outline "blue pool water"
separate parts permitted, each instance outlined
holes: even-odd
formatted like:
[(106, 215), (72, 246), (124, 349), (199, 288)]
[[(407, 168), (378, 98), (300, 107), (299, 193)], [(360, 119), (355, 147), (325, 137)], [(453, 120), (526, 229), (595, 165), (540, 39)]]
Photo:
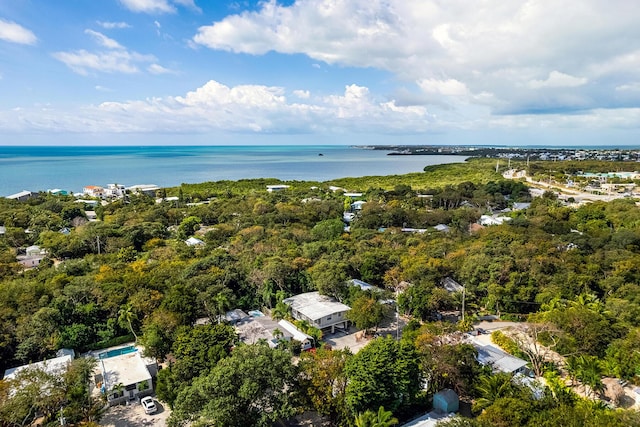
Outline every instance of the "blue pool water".
[(249, 315), (254, 318), (259, 317), (263, 317), (264, 315), (263, 313), (257, 310), (253, 310), (248, 312)]
[(132, 353), (137, 351), (137, 349), (133, 346), (128, 346), (121, 348), (107, 351), (99, 354), (99, 358), (101, 359), (105, 359), (126, 354)]

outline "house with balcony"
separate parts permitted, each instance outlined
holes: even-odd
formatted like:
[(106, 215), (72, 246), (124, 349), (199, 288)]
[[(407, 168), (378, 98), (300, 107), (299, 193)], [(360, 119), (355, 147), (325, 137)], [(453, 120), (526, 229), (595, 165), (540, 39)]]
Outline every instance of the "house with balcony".
[(283, 302), (291, 307), (291, 312), (293, 317), (298, 320), (304, 320), (313, 326), (319, 329), (330, 329), (333, 334), (336, 328), (346, 329), (348, 325), (346, 314), (351, 308), (331, 297), (322, 295), (318, 292), (308, 292), (284, 299)]

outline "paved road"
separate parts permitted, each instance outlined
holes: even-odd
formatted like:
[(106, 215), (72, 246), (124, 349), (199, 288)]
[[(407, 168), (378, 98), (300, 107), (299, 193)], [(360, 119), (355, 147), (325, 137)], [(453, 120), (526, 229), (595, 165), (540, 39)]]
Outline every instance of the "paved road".
[(480, 328), (486, 331), (491, 332), (498, 330), (504, 329), (509, 327), (513, 327), (524, 324), (520, 322), (502, 321), (482, 321), (474, 325), (476, 329)]
[[(600, 201), (609, 202), (615, 199), (624, 198), (624, 194), (618, 194), (616, 193), (604, 195), (590, 193), (581, 191), (576, 189), (568, 189), (559, 184), (551, 184), (539, 181), (535, 181), (529, 176), (525, 176), (526, 181), (534, 186), (540, 187), (557, 191), (560, 190), (559, 197), (566, 198), (573, 197), (577, 202), (586, 201)], [(520, 179), (518, 178), (510, 178), (508, 175), (504, 177), (508, 179)]]

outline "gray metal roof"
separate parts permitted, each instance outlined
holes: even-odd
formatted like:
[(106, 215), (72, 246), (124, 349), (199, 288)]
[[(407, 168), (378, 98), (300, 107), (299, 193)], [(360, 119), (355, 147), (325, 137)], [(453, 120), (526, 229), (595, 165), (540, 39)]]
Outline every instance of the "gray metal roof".
[(331, 315), (336, 313), (349, 311), (351, 308), (330, 297), (318, 294), (320, 292), (308, 292), (291, 297), (283, 300), (286, 304), (290, 305), (292, 309), (297, 311), (308, 318), (314, 321)]
[(462, 292), (464, 288), (463, 287), (463, 286), (456, 281), (450, 277), (446, 277), (442, 279), (441, 283), (444, 289), (451, 293), (458, 292)]
[(492, 366), (495, 371), (499, 371), (507, 373), (512, 373), (527, 365), (525, 360), (518, 358), (507, 353), (492, 345), (487, 345), (485, 346), (476, 346), (478, 353), (478, 360), (480, 363)]

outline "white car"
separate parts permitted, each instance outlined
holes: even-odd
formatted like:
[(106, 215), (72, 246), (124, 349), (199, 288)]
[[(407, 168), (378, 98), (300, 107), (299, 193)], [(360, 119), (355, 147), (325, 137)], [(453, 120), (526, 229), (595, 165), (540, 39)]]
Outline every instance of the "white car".
[(156, 412), (157, 408), (155, 403), (152, 397), (148, 396), (142, 398), (140, 402), (146, 414), (152, 414)]

